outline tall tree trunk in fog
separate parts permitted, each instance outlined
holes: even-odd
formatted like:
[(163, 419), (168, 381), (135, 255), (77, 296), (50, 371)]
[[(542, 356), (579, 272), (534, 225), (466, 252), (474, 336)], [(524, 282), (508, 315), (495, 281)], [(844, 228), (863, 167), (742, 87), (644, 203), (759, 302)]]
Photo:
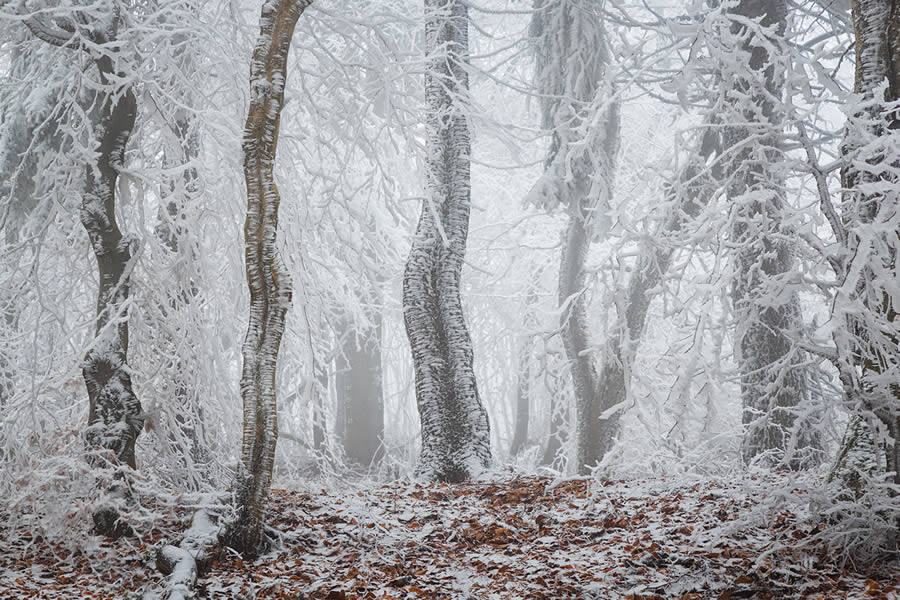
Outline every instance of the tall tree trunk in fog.
[(855, 90), (861, 97), (854, 113), (848, 120), (843, 152), (848, 162), (842, 173), (844, 194), (842, 214), (838, 217), (831, 205), (823, 206), (838, 240), (846, 248), (835, 274), (842, 284), (832, 305), (832, 318), (838, 359), (837, 364), (852, 418), (831, 474), (853, 490), (857, 498), (864, 493), (863, 484), (870, 477), (860, 470), (893, 473), (889, 480), (900, 485), (900, 383), (900, 338), (898, 334), (897, 255), (900, 237), (900, 215), (897, 210), (900, 179), (900, 123), (895, 103), (900, 99), (900, 7), (895, 0), (853, 0), (852, 11), (856, 42), (856, 67)]
[(563, 241), (559, 277), (560, 326), (563, 343), (569, 362), (575, 396), (577, 441), (576, 468), (582, 473), (601, 460), (613, 444), (618, 425), (618, 413), (606, 413), (613, 405), (600, 393), (587, 316), (588, 293), (585, 263), (592, 240), (608, 230), (610, 199), (613, 187), (614, 164), (619, 142), (619, 115), (611, 84), (606, 78), (609, 54), (602, 14), (603, 0), (536, 0), (531, 32), (536, 42), (536, 87), (541, 99), (543, 127), (553, 134), (545, 172), (529, 194), (533, 203), (550, 208), (561, 205), (566, 208), (569, 219)]
[(531, 377), (531, 365), (533, 361), (533, 355), (535, 331), (537, 324), (533, 310), (537, 300), (537, 287), (540, 274), (540, 270), (536, 270), (529, 281), (524, 310), (524, 334), (521, 339), (517, 359), (517, 381), (515, 393), (515, 417), (514, 430), (509, 452), (509, 457), (513, 458), (521, 452), (528, 441), (532, 382)]
[[(133, 390), (127, 363), (128, 341), (128, 303), (134, 254), (138, 246), (137, 240), (123, 237), (115, 218), (115, 195), (118, 172), (123, 163), (125, 146), (133, 128), (136, 116), (136, 99), (131, 89), (126, 89), (118, 99), (112, 93), (101, 96), (100, 120), (95, 130), (99, 145), (97, 164), (87, 166), (86, 185), (80, 217), (89, 237), (97, 259), (100, 285), (97, 304), (97, 320), (95, 341), (85, 357), (82, 371), (89, 394), (89, 422), (85, 435), (89, 445), (112, 449), (117, 459), (135, 469), (134, 445), (142, 426), (142, 408)], [(121, 77), (114, 71), (111, 59), (104, 57), (97, 61), (103, 78)]]
[(247, 213), (245, 225), (245, 257), (250, 300), (249, 325), (242, 349), (243, 363), (241, 386), (244, 420), (242, 454), (234, 486), (235, 512), (222, 538), (225, 543), (240, 552), (254, 556), (266, 546), (263, 534), (263, 512), (270, 490), (277, 438), (277, 413), (275, 380), (277, 358), (291, 296), (291, 282), (278, 251), (276, 240), (280, 198), (273, 173), (286, 77), (286, 63), (295, 24), (311, 0), (278, 0), (265, 2), (261, 10), (259, 35), (250, 62), (250, 104), (242, 143), (247, 194)]
[(358, 466), (367, 467), (377, 462), (383, 454), (382, 443), (384, 432), (384, 406), (383, 395), (381, 337), (383, 320), (380, 310), (372, 310), (373, 327), (366, 331), (360, 331), (349, 322), (344, 334), (341, 350), (336, 359), (336, 385), (341, 417), (342, 441), (345, 455), (348, 461)]
[(426, 16), (425, 37), (427, 62), (425, 76), (426, 122), (426, 196), (405, 268), (403, 287), (404, 320), (414, 362), (417, 402), (421, 422), (422, 448), (418, 471), (419, 476), (440, 481), (457, 482), (472, 478), (488, 467), (491, 461), (489, 422), (478, 392), (473, 367), (473, 351), (460, 300), (460, 278), (466, 246), (471, 201), (469, 132), (466, 112), (468, 93), (468, 12), (463, 0), (425, 0)]
[[(773, 459), (791, 468), (798, 468), (818, 460), (818, 452), (807, 452), (820, 446), (817, 438), (798, 416), (798, 405), (805, 396), (806, 372), (800, 364), (805, 357), (787, 336), (797, 331), (800, 321), (799, 300), (789, 281), (795, 261), (791, 240), (793, 234), (785, 223), (785, 197), (783, 176), (774, 167), (782, 157), (779, 136), (783, 126), (775, 105), (783, 96), (784, 66), (768, 49), (782, 47), (786, 25), (786, 0), (742, 0), (731, 12), (743, 20), (733, 22), (732, 33), (741, 37), (740, 48), (749, 58), (746, 71), (738, 73), (725, 92), (733, 103), (734, 113), (727, 120), (744, 124), (726, 128), (728, 194), (732, 211), (732, 243), (736, 246), (735, 273), (732, 294), (738, 330), (736, 334), (736, 354), (740, 371), (745, 433), (742, 450), (744, 460), (749, 462), (761, 454), (774, 451)], [(764, 38), (761, 28), (747, 26), (744, 19), (755, 21), (772, 32)]]

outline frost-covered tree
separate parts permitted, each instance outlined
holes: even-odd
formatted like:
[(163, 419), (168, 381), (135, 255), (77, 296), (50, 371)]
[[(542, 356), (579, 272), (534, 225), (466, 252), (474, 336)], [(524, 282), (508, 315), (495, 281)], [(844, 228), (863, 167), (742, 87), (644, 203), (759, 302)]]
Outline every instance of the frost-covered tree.
[(274, 180), (274, 166), (287, 71), (287, 60), (296, 21), (312, 0), (266, 0), (261, 9), (259, 35), (250, 61), (250, 103), (242, 144), (247, 196), (247, 211), (244, 232), (246, 272), (250, 296), (249, 324), (242, 348), (243, 360), (241, 391), (244, 407), (244, 422), (242, 452), (234, 484), (234, 512), (223, 535), (223, 542), (238, 551), (253, 556), (265, 547), (263, 532), (263, 512), (270, 491), (277, 439), (276, 365), (287, 312), (291, 299), (291, 282), (276, 245), (280, 196)]
[(97, 90), (89, 95), (89, 104), (85, 111), (91, 118), (91, 144), (96, 152), (95, 159), (86, 163), (80, 217), (91, 242), (99, 270), (99, 285), (95, 339), (84, 360), (82, 369), (90, 400), (89, 418), (85, 438), (89, 445), (110, 450), (119, 462), (135, 467), (134, 444), (143, 422), (141, 406), (133, 390), (128, 362), (128, 304), (131, 274), (140, 243), (136, 238), (123, 235), (116, 221), (116, 192), (119, 173), (123, 166), (125, 148), (134, 126), (137, 109), (135, 95), (115, 56), (118, 32), (122, 19), (120, 5), (112, 4), (51, 18), (36, 14), (28, 16), (23, 22), (36, 37), (52, 45), (70, 48), (87, 56), (96, 75)]
[(782, 112), (778, 109), (784, 97), (784, 82), (787, 69), (784, 47), (787, 24), (787, 6), (785, 0), (742, 0), (728, 10), (730, 39), (723, 44), (730, 54), (720, 51), (725, 114), (723, 174), (729, 203), (732, 241), (735, 253), (732, 292), (736, 328), (735, 353), (740, 374), (745, 431), (741, 454), (748, 463), (761, 455), (794, 468), (818, 462), (820, 441), (799, 412), (806, 394), (805, 356), (796, 343), (800, 322), (794, 236), (786, 207)]
[[(854, 491), (850, 496), (859, 499), (885, 474), (888, 482), (900, 486), (900, 344), (898, 333), (898, 296), (897, 255), (900, 226), (897, 189), (900, 182), (900, 141), (898, 137), (900, 94), (900, 19), (894, 2), (886, 0), (855, 0), (851, 6), (856, 42), (855, 96), (851, 97), (843, 147), (845, 165), (842, 174), (843, 199), (840, 207), (833, 206), (827, 193), (821, 195), (822, 207), (842, 250), (832, 262), (840, 286), (832, 305), (837, 366), (852, 419), (832, 471), (832, 477), (838, 477)], [(900, 522), (895, 511), (892, 525), (895, 536)], [(900, 489), (894, 486), (891, 495), (896, 495)]]
[[(178, 456), (190, 475), (203, 470), (203, 465), (208, 462), (208, 444), (201, 400), (194, 381), (194, 368), (202, 359), (196, 352), (193, 340), (180, 344), (178, 337), (168, 333), (189, 317), (200, 294), (199, 236), (190, 217), (202, 194), (203, 179), (198, 166), (200, 151), (199, 122), (193, 107), (197, 106), (197, 91), (177, 81), (181, 77), (190, 77), (196, 73), (198, 58), (188, 30), (177, 30), (168, 41), (172, 48), (172, 67), (158, 76), (176, 81), (157, 84), (159, 88), (174, 90), (166, 100), (154, 98), (155, 117), (159, 124), (162, 152), (163, 179), (159, 188), (159, 201), (155, 231), (159, 250), (167, 256), (157, 264), (174, 276), (164, 288), (157, 315), (165, 322), (156, 324), (166, 349), (173, 355), (169, 367), (171, 382), (167, 382), (166, 396), (160, 400), (161, 410), (151, 404), (147, 411), (171, 416), (171, 421), (157, 424), (173, 442), (170, 452)], [(195, 3), (186, 3), (184, 12), (193, 13), (197, 11)], [(176, 12), (174, 18), (183, 16)]]
[[(135, 442), (143, 424), (143, 409), (133, 389), (128, 361), (129, 305), (132, 272), (141, 246), (137, 237), (123, 234), (116, 219), (118, 173), (124, 168), (125, 149), (135, 125), (137, 103), (133, 88), (119, 59), (119, 29), (123, 22), (122, 7), (117, 3), (101, 3), (94, 6), (63, 6), (52, 12), (36, 11), (30, 14), (28, 5), (19, 7), (26, 26), (35, 37), (50, 45), (67, 49), (87, 63), (91, 85), (83, 96), (83, 104), (77, 112), (83, 125), (89, 152), (84, 161), (83, 186), (79, 216), (90, 241), (99, 271), (96, 309), (95, 336), (82, 362), (82, 373), (89, 397), (88, 425), (83, 435), (89, 450), (100, 450), (114, 463), (136, 468)], [(105, 504), (94, 512), (95, 526), (100, 533), (113, 536), (130, 534), (130, 526), (120, 522), (118, 511)], [(91, 455), (97, 465), (102, 464), (97, 453)]]
[(619, 404), (599, 388), (598, 371), (590, 339), (587, 309), (590, 292), (585, 263), (592, 241), (608, 230), (615, 161), (619, 143), (619, 106), (607, 71), (610, 63), (610, 53), (602, 13), (604, 2), (600, 0), (536, 0), (530, 33), (535, 41), (535, 86), (540, 98), (543, 127), (551, 134), (551, 143), (544, 173), (529, 194), (529, 201), (546, 208), (562, 207), (568, 212), (569, 219), (562, 245), (559, 280), (560, 329), (571, 372), (575, 397), (577, 440), (577, 471), (585, 472), (602, 459), (614, 443), (619, 413), (610, 410)]
[(467, 117), (468, 93), (468, 8), (462, 0), (425, 0), (426, 14), (425, 36), (426, 68), (425, 74), (426, 188), (420, 216), (406, 265), (403, 281), (403, 314), (415, 369), (416, 395), (421, 424), (422, 447), (418, 473), (423, 478), (449, 482), (459, 482), (478, 476), (491, 462), (489, 422), (479, 395), (473, 368), (473, 350), (461, 303), (460, 280), (467, 239), (471, 199), (469, 127)]
[(0, 245), (5, 245), (3, 271), (8, 276), (0, 280), (0, 368), (0, 406), (5, 405), (15, 390), (18, 377), (16, 350), (23, 299), (13, 274), (20, 269), (17, 247), (34, 234), (35, 224), (32, 218), (36, 213), (46, 213), (45, 195), (48, 184), (41, 175), (44, 167), (59, 153), (64, 152), (64, 137), (60, 132), (60, 116), (56, 109), (61, 90), (33, 77), (35, 65), (39, 65), (47, 76), (63, 77), (61, 61), (50, 56), (44, 43), (36, 43), (27, 28), (16, 28), (14, 35), (19, 38), (11, 42), (7, 78), (16, 84), (8, 86), (0, 99), (3, 109), (0, 115), (0, 228), (3, 232)]

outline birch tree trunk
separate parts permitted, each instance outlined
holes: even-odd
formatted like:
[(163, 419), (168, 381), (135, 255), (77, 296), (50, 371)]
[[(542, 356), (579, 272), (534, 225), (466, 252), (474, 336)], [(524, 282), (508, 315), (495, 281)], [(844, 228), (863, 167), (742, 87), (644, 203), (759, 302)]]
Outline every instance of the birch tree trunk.
[[(743, 459), (748, 463), (764, 454), (771, 463), (794, 468), (819, 464), (821, 443), (803, 419), (798, 419), (798, 406), (806, 394), (806, 372), (800, 364), (805, 358), (788, 336), (799, 328), (800, 320), (799, 300), (789, 281), (795, 263), (791, 240), (793, 234), (785, 223), (784, 177), (775, 168), (782, 156), (779, 137), (783, 126), (775, 105), (784, 95), (784, 66), (769, 49), (782, 47), (786, 28), (787, 8), (784, 0), (742, 0), (730, 13), (743, 19), (759, 22), (760, 28), (749, 28), (744, 20), (732, 22), (732, 33), (740, 36), (740, 50), (749, 55), (746, 73), (738, 72), (730, 90), (726, 90), (735, 109), (728, 119), (745, 125), (726, 128), (728, 195), (731, 205), (733, 243), (736, 247), (735, 272), (732, 294), (738, 330), (736, 334), (736, 354), (741, 375), (742, 420), (746, 429), (742, 446)], [(763, 28), (771, 28), (771, 34), (763, 35)]]
[(247, 215), (245, 225), (245, 255), (250, 301), (249, 325), (242, 349), (243, 365), (241, 384), (244, 420), (242, 454), (234, 484), (235, 512), (223, 535), (223, 543), (248, 556), (256, 556), (266, 545), (262, 534), (264, 509), (270, 490), (277, 438), (275, 374), (278, 352), (285, 324), (285, 316), (291, 300), (291, 281), (278, 252), (276, 240), (280, 199), (273, 172), (286, 77), (286, 63), (295, 24), (311, 0), (266, 0), (261, 10), (259, 35), (250, 63), (250, 104), (242, 143), (247, 194)]
[[(846, 248), (836, 276), (842, 284), (832, 305), (832, 321), (841, 325), (835, 327), (834, 337), (838, 352), (838, 367), (852, 419), (830, 475), (855, 488), (857, 499), (863, 491), (858, 485), (863, 479), (860, 464), (865, 470), (892, 473), (888, 480), (900, 485), (900, 383), (900, 339), (898, 324), (896, 257), (900, 235), (900, 215), (898, 211), (900, 176), (900, 145), (897, 103), (900, 98), (900, 8), (895, 0), (853, 0), (852, 12), (856, 41), (856, 67), (855, 90), (860, 97), (856, 112), (848, 120), (843, 151), (848, 165), (842, 172), (844, 198), (841, 219), (831, 218), (837, 239)], [(865, 456), (854, 460), (862, 452)]]
[(462, 0), (425, 0), (426, 16), (425, 32), (427, 63), (425, 78), (427, 162), (426, 167), (426, 196), (404, 273), (403, 294), (404, 321), (413, 357), (418, 408), (421, 422), (422, 446), (418, 475), (426, 479), (458, 483), (477, 476), (491, 463), (489, 422), (478, 392), (473, 367), (472, 342), (465, 323), (460, 296), (460, 279), (467, 238), (471, 199), (469, 130), (465, 112), (468, 95), (468, 11)]

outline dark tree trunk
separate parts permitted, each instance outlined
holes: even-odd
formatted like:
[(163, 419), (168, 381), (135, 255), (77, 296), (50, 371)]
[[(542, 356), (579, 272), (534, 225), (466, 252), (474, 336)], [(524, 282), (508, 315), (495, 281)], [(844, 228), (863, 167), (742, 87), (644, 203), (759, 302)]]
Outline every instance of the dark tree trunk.
[(243, 138), (244, 166), (248, 206), (244, 232), (247, 277), (250, 294), (250, 312), (248, 328), (242, 350), (244, 362), (241, 383), (244, 412), (242, 456), (234, 486), (235, 512), (225, 529), (222, 542), (247, 556), (255, 556), (267, 546), (263, 534), (263, 514), (270, 490), (277, 438), (277, 412), (275, 378), (278, 352), (284, 328), (286, 312), (291, 300), (291, 281), (278, 252), (276, 241), (280, 196), (274, 180), (273, 172), (286, 77), (286, 62), (295, 25), (300, 15), (310, 5), (310, 0), (280, 0), (263, 4), (260, 19), (260, 31), (250, 64), (250, 105)]
[(468, 11), (461, 0), (426, 0), (426, 54), (429, 58), (425, 75), (427, 162), (426, 166), (427, 188), (425, 200), (404, 273), (403, 296), (404, 320), (414, 362), (417, 402), (421, 421), (422, 451), (417, 473), (423, 478), (449, 482), (464, 481), (476, 476), (491, 463), (489, 422), (478, 392), (474, 373), (472, 345), (465, 321), (460, 298), (460, 279), (467, 238), (471, 199), (469, 131), (463, 98), (468, 97), (468, 77), (465, 69), (468, 59)]
[[(818, 464), (820, 443), (805, 421), (798, 419), (798, 405), (806, 395), (806, 373), (800, 363), (805, 358), (788, 336), (800, 326), (800, 311), (797, 293), (790, 291), (789, 279), (794, 263), (790, 232), (785, 224), (784, 177), (770, 166), (780, 161), (782, 152), (778, 135), (783, 126), (774, 104), (783, 94), (784, 74), (779, 62), (768, 50), (769, 46), (780, 47), (786, 28), (787, 7), (784, 0), (741, 0), (732, 13), (774, 29), (774, 36), (766, 41), (742, 22), (732, 24), (732, 33), (743, 36), (741, 51), (749, 53), (749, 71), (754, 79), (740, 78), (727, 93), (734, 94), (735, 106), (746, 107), (732, 119), (749, 125), (726, 128), (726, 145), (730, 146), (726, 168), (729, 176), (728, 196), (732, 204), (732, 237), (737, 250), (732, 294), (738, 331), (736, 335), (736, 352), (740, 369), (745, 433), (742, 452), (745, 461), (750, 462), (762, 454), (771, 455), (772, 462), (794, 468)], [(754, 145), (745, 143), (750, 136), (758, 138)]]
[[(138, 246), (137, 240), (123, 236), (116, 221), (115, 196), (118, 173), (123, 164), (125, 147), (135, 124), (136, 112), (136, 99), (131, 89), (127, 89), (118, 97), (108, 93), (97, 97), (101, 105), (95, 133), (99, 142), (97, 162), (86, 168), (86, 185), (80, 216), (82, 224), (87, 232), (98, 264), (99, 284), (95, 340), (84, 359), (82, 370), (89, 397), (89, 415), (85, 438), (89, 447), (111, 450), (117, 461), (136, 468), (134, 445), (143, 424), (142, 408), (133, 390), (127, 359), (128, 347), (128, 303), (134, 254)], [(96, 62), (103, 80), (117, 78), (110, 57), (103, 57)]]
[[(591, 242), (608, 230), (616, 157), (619, 145), (619, 107), (606, 76), (610, 58), (601, 3), (593, 0), (558, 2), (536, 0), (530, 31), (536, 39), (536, 88), (541, 95), (542, 125), (553, 134), (544, 174), (529, 194), (533, 202), (549, 207), (566, 206), (569, 219), (562, 246), (559, 279), (560, 330), (572, 377), (576, 420), (576, 470), (584, 474), (603, 458), (613, 444), (620, 413), (607, 411), (611, 406), (600, 390), (587, 316), (588, 291), (585, 264)], [(600, 115), (593, 112), (597, 97), (609, 98)]]
[[(123, 236), (116, 220), (116, 186), (119, 172), (123, 165), (125, 150), (135, 124), (137, 108), (132, 88), (116, 83), (125, 79), (125, 74), (116, 70), (112, 55), (105, 53), (89, 56), (97, 70), (102, 88), (91, 96), (94, 104), (85, 111), (94, 117), (93, 132), (97, 155), (96, 161), (87, 163), (80, 219), (88, 235), (98, 266), (99, 283), (95, 337), (82, 363), (82, 372), (89, 398), (88, 426), (83, 433), (87, 449), (106, 453), (113, 463), (136, 468), (135, 443), (143, 424), (143, 409), (133, 390), (128, 363), (128, 306), (131, 278), (138, 242), (135, 238)], [(74, 35), (77, 28), (75, 22), (50, 24), (33, 17), (25, 20), (25, 24), (36, 37), (47, 43), (77, 51), (83, 51), (84, 38)], [(112, 537), (133, 534), (131, 527), (122, 521), (113, 505), (105, 504), (95, 511), (93, 518), (97, 532)], [(110, 47), (116, 39), (122, 16), (117, 9), (105, 28), (84, 29), (92, 44)], [(130, 496), (128, 482), (112, 484), (108, 498)], [(95, 465), (103, 459), (93, 453), (89, 460)], [(122, 471), (116, 476), (119, 482), (128, 479)]]

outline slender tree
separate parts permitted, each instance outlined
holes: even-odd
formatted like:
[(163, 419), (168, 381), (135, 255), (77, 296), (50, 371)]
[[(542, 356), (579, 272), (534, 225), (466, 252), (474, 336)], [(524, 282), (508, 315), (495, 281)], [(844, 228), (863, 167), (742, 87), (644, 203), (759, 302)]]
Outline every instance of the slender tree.
[(466, 109), (468, 98), (468, 9), (462, 0), (425, 0), (426, 14), (425, 36), (427, 63), (425, 75), (426, 121), (426, 196), (405, 268), (403, 283), (404, 320), (414, 362), (417, 401), (421, 424), (422, 446), (418, 474), (423, 478), (456, 483), (472, 478), (489, 466), (491, 459), (488, 417), (479, 396), (474, 372), (472, 343), (465, 321), (460, 298), (460, 279), (467, 239), (471, 196), (470, 171), (470, 143)]
[(537, 327), (537, 320), (534, 314), (541, 269), (535, 269), (528, 282), (527, 287), (523, 321), (524, 331), (519, 343), (517, 354), (517, 366), (515, 394), (515, 416), (513, 437), (510, 445), (509, 456), (513, 458), (524, 450), (528, 441), (533, 383), (531, 369), (533, 352), (535, 345), (535, 331)]
[(250, 298), (249, 324), (242, 350), (244, 362), (241, 381), (244, 415), (242, 454), (234, 485), (235, 511), (223, 534), (223, 542), (240, 552), (253, 556), (266, 546), (262, 531), (264, 509), (270, 490), (277, 438), (276, 390), (275, 386), (276, 364), (287, 310), (291, 300), (291, 283), (276, 244), (280, 196), (274, 180), (274, 167), (281, 111), (283, 107), (287, 58), (295, 25), (300, 15), (310, 4), (312, 0), (270, 0), (263, 3), (260, 19), (260, 32), (250, 62), (250, 103), (242, 144), (247, 195), (247, 212), (244, 231), (246, 269)]
[(589, 294), (585, 262), (592, 241), (608, 228), (610, 201), (613, 188), (614, 165), (619, 143), (619, 108), (606, 74), (610, 59), (602, 13), (603, 0), (536, 0), (531, 33), (536, 42), (536, 87), (541, 99), (542, 124), (553, 135), (545, 172), (530, 193), (531, 202), (548, 208), (564, 206), (570, 218), (563, 239), (559, 277), (559, 296), (561, 336), (570, 367), (575, 398), (577, 442), (576, 469), (583, 473), (602, 459), (613, 443), (618, 424), (618, 413), (606, 414), (612, 406), (598, 388), (598, 375), (590, 339), (587, 309)]

